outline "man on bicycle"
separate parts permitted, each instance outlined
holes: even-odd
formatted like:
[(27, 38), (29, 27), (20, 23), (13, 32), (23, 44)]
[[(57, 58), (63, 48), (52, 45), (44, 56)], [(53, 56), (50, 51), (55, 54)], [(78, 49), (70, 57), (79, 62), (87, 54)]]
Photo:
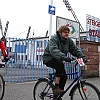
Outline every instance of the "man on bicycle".
[[(54, 68), (56, 71), (56, 77), (55, 84), (54, 93), (62, 93), (64, 91), (64, 87), (66, 83), (67, 78), (66, 76), (62, 76), (62, 74), (66, 74), (66, 72), (64, 68), (64, 64), (63, 61), (65, 61), (69, 62), (73, 59), (66, 57), (66, 56), (69, 51), (73, 56), (74, 56), (78, 58), (83, 58), (83, 61), (86, 62), (87, 60), (87, 59), (83, 53), (78, 49), (74, 43), (71, 38), (68, 37), (70, 30), (68, 27), (64, 25), (65, 26), (62, 26), (60, 27), (55, 35), (51, 37), (50, 41), (48, 43), (47, 47), (45, 49), (43, 56), (43, 63), (48, 67)], [(55, 98), (54, 100), (56, 100)]]
[(2, 54), (4, 57), (4, 61), (7, 62), (9, 58), (8, 59), (8, 55), (6, 47), (4, 41), (0, 40), (0, 47)]

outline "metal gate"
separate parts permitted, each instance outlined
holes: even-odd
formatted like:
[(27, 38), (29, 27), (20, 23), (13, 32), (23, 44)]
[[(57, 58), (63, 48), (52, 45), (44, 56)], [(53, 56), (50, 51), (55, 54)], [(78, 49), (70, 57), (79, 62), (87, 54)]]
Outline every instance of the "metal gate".
[[(35, 80), (42, 77), (48, 77), (48, 74), (54, 70), (50, 68), (49, 68), (44, 65), (43, 64), (42, 57), (44, 50), (47, 45), (48, 41), (48, 38), (40, 39), (23, 39), (11, 38), (7, 38), (7, 46), (8, 52), (10, 59), (7, 64), (5, 68), (4, 66), (4, 77), (6, 82), (21, 82)], [(71, 79), (74, 79), (74, 75), (72, 75), (67, 78)], [(67, 64), (66, 63), (67, 67), (72, 66), (74, 65), (72, 64)], [(70, 69), (69, 72), (71, 72), (76, 71)]]

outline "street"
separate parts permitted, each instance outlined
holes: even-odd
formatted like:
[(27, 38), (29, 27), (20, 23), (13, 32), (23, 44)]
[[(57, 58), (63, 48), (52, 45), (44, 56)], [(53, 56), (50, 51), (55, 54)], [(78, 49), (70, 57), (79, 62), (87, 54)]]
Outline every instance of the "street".
[[(37, 81), (32, 81), (30, 82), (16, 83), (12, 83), (6, 82), (6, 85), (4, 99), (2, 100), (33, 100), (33, 88), (36, 82)], [(100, 91), (100, 77), (95, 77), (97, 78), (92, 78), (86, 79), (86, 81), (92, 83), (97, 86)], [(63, 100), (71, 100), (69, 99), (70, 97), (68, 95), (68, 93), (66, 93), (63, 98)], [(69, 84), (71, 84), (69, 83), (73, 80), (68, 80), (66, 84), (66, 86)]]

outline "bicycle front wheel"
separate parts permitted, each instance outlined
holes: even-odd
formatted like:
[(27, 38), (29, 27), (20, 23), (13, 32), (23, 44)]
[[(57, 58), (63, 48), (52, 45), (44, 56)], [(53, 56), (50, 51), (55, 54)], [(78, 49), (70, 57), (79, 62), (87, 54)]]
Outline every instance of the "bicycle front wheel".
[(53, 100), (50, 98), (53, 98), (53, 91), (54, 85), (52, 84), (48, 84), (48, 79), (43, 79), (45, 78), (41, 79), (35, 84), (33, 91), (33, 94), (34, 100)]
[(5, 89), (5, 82), (2, 75), (0, 73), (0, 100), (2, 100), (4, 95)]
[(76, 85), (73, 89), (73, 91), (71, 95), (71, 100), (100, 100), (100, 92), (97, 88), (97, 87), (92, 84), (87, 82), (82, 82), (84, 83), (81, 83), (80, 89), (78, 85)]

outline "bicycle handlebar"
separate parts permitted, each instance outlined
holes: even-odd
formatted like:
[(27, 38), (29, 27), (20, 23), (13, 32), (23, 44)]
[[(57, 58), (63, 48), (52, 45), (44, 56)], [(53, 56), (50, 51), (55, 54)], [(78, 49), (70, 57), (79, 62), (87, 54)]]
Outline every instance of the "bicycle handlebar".
[[(82, 58), (77, 58), (79, 59), (74, 59), (70, 62), (73, 63), (71, 62), (76, 62), (76, 64), (79, 64), (81, 66), (85, 66), (85, 64)], [(89, 61), (91, 60), (87, 60), (87, 62)]]

